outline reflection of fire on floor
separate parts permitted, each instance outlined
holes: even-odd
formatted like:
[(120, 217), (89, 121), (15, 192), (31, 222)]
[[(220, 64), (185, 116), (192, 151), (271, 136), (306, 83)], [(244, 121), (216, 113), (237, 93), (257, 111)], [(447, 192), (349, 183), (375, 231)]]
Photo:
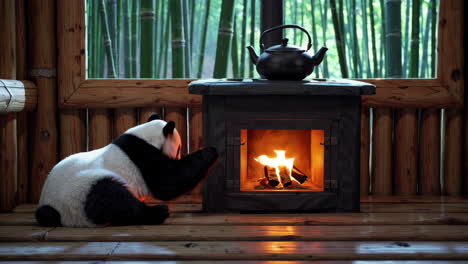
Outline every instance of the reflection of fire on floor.
[(264, 166), (264, 178), (259, 179), (259, 185), (256, 186), (255, 189), (280, 189), (284, 188), (291, 189), (309, 189), (301, 185), (309, 178), (309, 177), (294, 165), (294, 158), (286, 158), (286, 150), (274, 150), (276, 157), (271, 157), (264, 155), (259, 156), (254, 159)]

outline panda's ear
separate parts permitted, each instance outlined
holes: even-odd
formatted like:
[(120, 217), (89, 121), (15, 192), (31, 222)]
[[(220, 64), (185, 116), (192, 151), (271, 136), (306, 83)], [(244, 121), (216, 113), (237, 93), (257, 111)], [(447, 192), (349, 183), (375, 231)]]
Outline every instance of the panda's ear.
[(173, 121), (169, 121), (164, 127), (163, 129), (163, 133), (166, 138), (169, 134), (173, 134), (175, 127), (175, 123)]
[(153, 120), (157, 120), (160, 119), (159, 114), (157, 113), (152, 113), (148, 118), (147, 122), (149, 122)]

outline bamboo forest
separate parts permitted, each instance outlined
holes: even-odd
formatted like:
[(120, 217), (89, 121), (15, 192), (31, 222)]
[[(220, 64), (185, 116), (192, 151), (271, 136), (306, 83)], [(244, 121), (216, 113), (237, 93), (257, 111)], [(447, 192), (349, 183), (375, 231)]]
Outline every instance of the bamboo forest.
[[(87, 50), (87, 78), (259, 78), (245, 47), (252, 44), (259, 52), (261, 0), (86, 0)], [(436, 74), (438, 11), (439, 0), (403, 0), (399, 1), (369, 0), (284, 0), (284, 24), (297, 24), (308, 30), (312, 37), (312, 47), (309, 53), (314, 54), (321, 46), (327, 46), (329, 50), (322, 64), (314, 70), (310, 78), (434, 78)], [(282, 34), (289, 39), (289, 44), (306, 48), (308, 38), (301, 31), (288, 29)]]

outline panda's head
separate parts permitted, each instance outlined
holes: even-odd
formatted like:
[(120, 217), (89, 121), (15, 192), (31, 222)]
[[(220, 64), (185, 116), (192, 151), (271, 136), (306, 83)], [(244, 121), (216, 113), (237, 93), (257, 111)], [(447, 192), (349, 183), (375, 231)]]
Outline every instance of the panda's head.
[(180, 136), (178, 132), (175, 128), (175, 123), (172, 121), (167, 122), (160, 119), (158, 113), (152, 113), (149, 117), (147, 122), (138, 126), (129, 129), (125, 132), (136, 136), (144, 140), (155, 147), (162, 151), (167, 157), (174, 159), (181, 159), (181, 140)]

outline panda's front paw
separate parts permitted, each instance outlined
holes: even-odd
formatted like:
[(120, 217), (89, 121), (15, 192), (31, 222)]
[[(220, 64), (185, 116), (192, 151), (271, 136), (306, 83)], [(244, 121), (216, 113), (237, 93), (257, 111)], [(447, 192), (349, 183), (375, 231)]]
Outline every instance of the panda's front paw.
[(158, 225), (164, 223), (164, 221), (168, 218), (169, 214), (169, 209), (167, 205), (161, 204), (162, 205), (148, 206), (146, 207), (145, 218), (145, 224)]
[(201, 150), (202, 152), (202, 158), (205, 162), (206, 160), (210, 165), (214, 164), (217, 159), (218, 159), (219, 155), (216, 149), (217, 148), (212, 147), (208, 147)]

